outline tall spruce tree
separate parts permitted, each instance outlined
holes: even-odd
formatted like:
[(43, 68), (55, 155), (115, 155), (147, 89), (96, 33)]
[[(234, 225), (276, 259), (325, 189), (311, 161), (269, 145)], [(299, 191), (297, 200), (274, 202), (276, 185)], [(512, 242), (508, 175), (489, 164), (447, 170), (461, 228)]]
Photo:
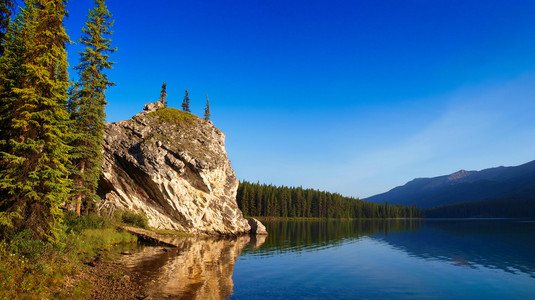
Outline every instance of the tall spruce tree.
[(4, 38), (8, 29), (12, 13), (14, 9), (15, 4), (15, 0), (0, 0), (0, 55), (4, 54), (3, 53), (3, 50)]
[(79, 78), (71, 92), (69, 100), (69, 108), (75, 139), (70, 143), (73, 147), (71, 152), (72, 166), (71, 177), (73, 181), (72, 188), (76, 214), (80, 217), (82, 204), (87, 205), (95, 202), (98, 198), (96, 191), (102, 166), (102, 159), (101, 148), (102, 148), (106, 101), (105, 94), (107, 88), (114, 85), (104, 73), (104, 69), (111, 69), (113, 62), (109, 62), (109, 55), (117, 50), (111, 47), (111, 40), (109, 36), (113, 33), (110, 29), (113, 24), (113, 20), (104, 0), (94, 0), (95, 6), (89, 12), (80, 42), (86, 47), (81, 53), (80, 63), (75, 68), (78, 72)]
[(210, 121), (210, 111), (209, 100), (207, 94), (206, 95), (206, 106), (204, 110), (205, 110), (204, 117), (204, 119), (208, 121), (209, 119)]
[(188, 112), (190, 112), (190, 102), (188, 94), (188, 90), (186, 88), (185, 93), (185, 94), (182, 105), (183, 111)]
[(2, 102), (1, 117), (3, 130), (9, 127), (9, 133), (1, 134), (0, 171), (0, 218), (4, 228), (12, 226), (16, 229), (30, 229), (34, 238), (56, 240), (62, 216), (60, 205), (68, 199), (70, 182), (68, 178), (68, 153), (69, 147), (66, 142), (69, 138), (67, 105), (67, 89), (69, 85), (67, 69), (67, 53), (65, 48), (69, 40), (62, 23), (66, 13), (64, 0), (25, 0), (26, 4), (8, 30), (5, 41), (4, 55), (0, 59), (0, 81)]
[(161, 93), (159, 101), (162, 103), (164, 107), (167, 107), (167, 103), (166, 99), (167, 95), (166, 90), (166, 84), (167, 83), (163, 82), (161, 90)]
[[(0, 116), (5, 116), (7, 117), (0, 117), (0, 140), (7, 140), (11, 132), (8, 120), (6, 113), (9, 111), (8, 100), (12, 95), (11, 84), (13, 83), (16, 76), (20, 76), (21, 72), (15, 68), (15, 65), (21, 66), (21, 62), (17, 63), (17, 54), (23, 51), (23, 45), (20, 36), (12, 35), (6, 36), (8, 29), (13, 31), (15, 26), (12, 22), (10, 26), (11, 17), (14, 7), (14, 1), (8, 0), (0, 0), (0, 56), (2, 56), (4, 52), (4, 44), (6, 43), (5, 39), (13, 39), (8, 43), (11, 45), (12, 49), (11, 57), (5, 57), (1, 67), (0, 80), (2, 81), (0, 84)], [(0, 153), (4, 144), (0, 143)], [(20, 49), (15, 50), (16, 45)], [(15, 39), (19, 39), (16, 42)]]

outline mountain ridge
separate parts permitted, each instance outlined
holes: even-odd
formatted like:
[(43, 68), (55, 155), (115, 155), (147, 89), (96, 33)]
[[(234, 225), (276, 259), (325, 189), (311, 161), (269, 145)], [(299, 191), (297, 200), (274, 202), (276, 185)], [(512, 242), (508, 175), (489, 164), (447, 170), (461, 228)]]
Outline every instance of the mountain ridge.
[(535, 160), (521, 165), (506, 167), (502, 166), (484, 169), (479, 171), (467, 171), (463, 169), (447, 175), (427, 178), (416, 178), (401, 186), (396, 187), (387, 192), (369, 197), (363, 200), (378, 203), (387, 202), (391, 204), (412, 205), (416, 204), (419, 208), (428, 208), (464, 202), (477, 202), (510, 198), (519, 199), (535, 199)]

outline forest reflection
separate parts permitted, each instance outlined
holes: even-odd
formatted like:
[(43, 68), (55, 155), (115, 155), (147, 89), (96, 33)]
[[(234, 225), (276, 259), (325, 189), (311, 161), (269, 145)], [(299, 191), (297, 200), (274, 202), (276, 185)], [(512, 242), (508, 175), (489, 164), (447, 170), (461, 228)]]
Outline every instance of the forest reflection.
[(278, 221), (264, 222), (270, 234), (260, 249), (245, 248), (243, 253), (255, 257), (267, 257), (284, 253), (317, 251), (337, 247), (366, 238), (389, 245), (414, 257), (426, 260), (439, 260), (458, 267), (500, 269), (509, 273), (523, 273), (535, 278), (535, 240), (533, 236), (535, 229), (535, 222), (510, 219), (495, 219), (486, 220), (478, 219), (427, 220), (408, 219), (406, 220), (346, 220), (300, 221)]
[[(178, 248), (169, 248), (142, 246), (124, 259), (126, 266), (138, 274), (147, 294), (156, 299), (168, 297), (187, 299), (225, 299), (234, 293), (233, 274), (236, 260), (260, 260), (266, 262), (270, 258), (288, 254), (292, 256), (307, 252), (315, 252), (348, 246), (347, 250), (356, 245), (371, 247), (396, 249), (398, 253), (425, 261), (439, 261), (459, 268), (484, 269), (498, 269), (508, 273), (523, 274), (535, 277), (535, 239), (532, 238), (535, 231), (535, 222), (526, 222), (519, 220), (449, 220), (436, 221), (429, 220), (409, 219), (405, 220), (348, 220), (264, 221), (270, 235), (264, 236), (242, 236), (231, 238), (197, 237), (181, 237), (171, 241)], [(352, 257), (350, 253), (351, 259), (358, 260), (358, 256)]]
[(378, 234), (387, 235), (398, 232), (417, 232), (422, 225), (423, 220), (417, 219), (401, 219), (399, 220), (308, 220), (276, 221), (263, 221), (269, 233), (261, 249), (245, 249), (244, 253), (257, 256), (267, 256), (279, 253), (305, 251), (312, 251), (341, 246), (344, 243), (356, 240), (368, 236), (372, 236)]

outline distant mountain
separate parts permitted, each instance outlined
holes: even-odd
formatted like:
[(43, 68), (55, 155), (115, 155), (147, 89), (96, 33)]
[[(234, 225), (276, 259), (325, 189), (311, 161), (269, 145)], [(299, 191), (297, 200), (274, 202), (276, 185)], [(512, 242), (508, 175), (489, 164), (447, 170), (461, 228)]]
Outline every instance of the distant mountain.
[(425, 216), (429, 218), (511, 218), (535, 218), (535, 199), (525, 198), (521, 199), (513, 198), (512, 199), (492, 200), (477, 202), (463, 202), (426, 209)]
[(402, 186), (397, 187), (387, 192), (363, 199), (370, 202), (409, 205), (415, 204), (420, 208), (429, 208), (464, 202), (476, 202), (511, 199), (520, 200), (535, 200), (535, 160), (522, 165), (513, 167), (501, 167), (486, 169), (479, 171), (471, 171), (461, 170), (452, 174), (431, 178), (418, 178), (411, 181)]

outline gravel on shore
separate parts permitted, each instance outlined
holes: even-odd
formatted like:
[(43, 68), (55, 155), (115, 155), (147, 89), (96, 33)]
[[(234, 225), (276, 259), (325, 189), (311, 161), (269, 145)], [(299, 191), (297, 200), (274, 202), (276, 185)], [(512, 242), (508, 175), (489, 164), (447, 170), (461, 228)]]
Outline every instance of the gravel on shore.
[[(123, 299), (152, 299), (143, 292), (143, 287), (136, 278), (136, 275), (129, 271), (124, 265), (117, 261), (109, 258), (103, 259), (96, 257), (85, 262), (80, 271), (76, 274), (68, 278), (65, 283), (65, 288), (71, 288), (77, 286), (84, 291), (79, 291), (79, 295), (71, 295), (76, 298), (87, 299), (112, 299), (116, 300)], [(76, 288), (71, 289), (76, 291)]]

